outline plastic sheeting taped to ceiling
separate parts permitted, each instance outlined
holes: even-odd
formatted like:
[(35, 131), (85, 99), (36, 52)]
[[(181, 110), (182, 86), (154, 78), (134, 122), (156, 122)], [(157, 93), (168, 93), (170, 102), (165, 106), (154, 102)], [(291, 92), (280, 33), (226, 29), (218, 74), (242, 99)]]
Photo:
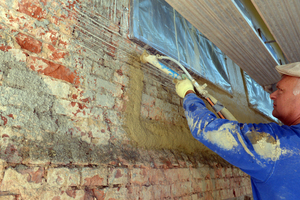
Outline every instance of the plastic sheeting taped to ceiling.
[(300, 1), (298, 0), (251, 0), (254, 5), (268, 27), (289, 62), (300, 62), (300, 34), (299, 36), (300, 30)]
[(137, 42), (146, 44), (157, 50), (161, 53), (179, 60), (185, 66), (195, 73), (215, 84), (232, 94), (232, 89), (230, 83), (223, 52), (210, 41), (177, 12), (167, 3), (163, 0), (133, 0), (131, 3), (131, 15), (130, 38)]
[(234, 2), (230, 0), (226, 1), (220, 0), (171, 0), (165, 0), (192, 24), (199, 30), (211, 41), (217, 46), (230, 58), (259, 84), (263, 86), (274, 84), (280, 80), (280, 76), (275, 69), (275, 67), (278, 63), (258, 35), (249, 24)]
[(244, 71), (244, 76), (246, 84), (247, 91), (249, 104), (250, 104), (252, 108), (256, 109), (267, 116), (274, 120), (274, 121), (279, 122), (277, 118), (276, 118), (272, 115), (273, 107), (273, 101), (269, 98), (270, 94), (263, 90), (263, 88), (257, 83), (245, 72)]

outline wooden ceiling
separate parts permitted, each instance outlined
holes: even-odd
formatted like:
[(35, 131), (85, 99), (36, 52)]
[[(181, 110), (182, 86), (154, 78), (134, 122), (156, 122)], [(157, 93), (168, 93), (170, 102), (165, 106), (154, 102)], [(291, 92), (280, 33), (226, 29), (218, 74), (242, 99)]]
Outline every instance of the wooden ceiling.
[[(275, 83), (280, 80), (280, 76), (275, 69), (275, 66), (279, 64), (266, 47), (256, 31), (251, 27), (232, 0), (166, 0), (168, 3), (217, 46), (241, 68), (245, 71), (258, 83), (263, 86), (267, 86)], [(267, 26), (289, 62), (293, 62), (300, 61), (300, 18), (299, 14), (300, 6), (300, 1), (288, 0), (251, 0), (256, 9), (261, 16)]]

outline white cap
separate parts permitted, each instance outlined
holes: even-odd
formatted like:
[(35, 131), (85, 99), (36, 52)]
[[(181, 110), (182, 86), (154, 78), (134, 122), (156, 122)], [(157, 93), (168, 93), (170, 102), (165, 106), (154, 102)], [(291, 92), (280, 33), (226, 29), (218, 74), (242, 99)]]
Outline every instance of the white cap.
[(300, 62), (294, 62), (296, 63), (291, 63), (283, 65), (279, 65), (275, 67), (278, 72), (282, 75), (287, 75), (291, 76), (300, 77)]

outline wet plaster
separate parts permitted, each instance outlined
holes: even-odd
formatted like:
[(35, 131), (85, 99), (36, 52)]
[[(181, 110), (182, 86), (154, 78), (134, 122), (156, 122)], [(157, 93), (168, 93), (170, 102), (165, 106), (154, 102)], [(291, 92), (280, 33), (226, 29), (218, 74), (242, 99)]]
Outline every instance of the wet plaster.
[[(140, 64), (132, 65), (130, 67), (130, 76), (129, 87), (128, 92), (129, 100), (126, 106), (125, 123), (125, 129), (132, 140), (133, 145), (145, 149), (168, 149), (176, 151), (180, 151), (189, 154), (195, 153), (199, 151), (207, 151), (207, 148), (193, 138), (190, 132), (185, 118), (178, 119), (175, 125), (147, 119), (143, 118), (140, 114), (141, 110), (141, 103), (143, 91), (143, 83), (144, 77), (143, 72)], [(139, 60), (138, 58), (138, 54), (135, 60)], [(170, 113), (175, 115), (180, 113)], [(132, 61), (132, 63), (138, 63), (133, 61)]]

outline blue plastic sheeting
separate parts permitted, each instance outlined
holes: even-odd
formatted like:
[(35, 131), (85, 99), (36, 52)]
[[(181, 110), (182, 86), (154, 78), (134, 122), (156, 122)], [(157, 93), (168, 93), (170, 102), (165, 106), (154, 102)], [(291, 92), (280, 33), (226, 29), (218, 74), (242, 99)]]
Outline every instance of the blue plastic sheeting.
[(244, 77), (246, 82), (246, 86), (248, 95), (248, 100), (252, 108), (253, 108), (259, 111), (269, 117), (273, 120), (277, 122), (279, 122), (279, 120), (272, 115), (273, 107), (273, 100), (270, 99), (270, 94), (267, 92), (257, 83), (245, 72), (244, 73)]
[(138, 42), (144, 43), (157, 50), (161, 53), (180, 61), (184, 66), (198, 75), (208, 80), (214, 84), (219, 86), (230, 93), (232, 93), (232, 90), (229, 79), (228, 71), (226, 66), (223, 52), (212, 43), (167, 3), (163, 0), (131, 0), (131, 15), (130, 38)]

